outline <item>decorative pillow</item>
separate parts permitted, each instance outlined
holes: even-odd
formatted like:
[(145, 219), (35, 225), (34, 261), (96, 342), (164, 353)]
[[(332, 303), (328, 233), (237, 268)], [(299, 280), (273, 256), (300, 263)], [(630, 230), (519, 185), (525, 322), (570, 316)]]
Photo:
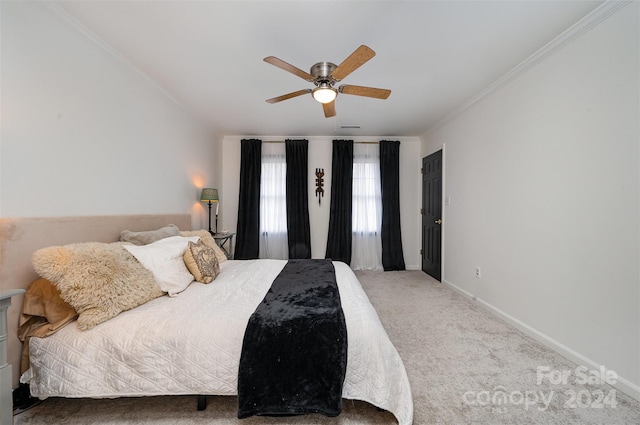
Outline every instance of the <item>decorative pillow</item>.
[(18, 337), (24, 342), (27, 336), (47, 337), (63, 327), (68, 323), (77, 318), (78, 314), (74, 308), (62, 299), (60, 291), (53, 283), (48, 280), (43, 278), (39, 278), (30, 284), (24, 296), (19, 324)]
[(176, 236), (165, 238), (144, 246), (126, 245), (123, 247), (130, 252), (145, 268), (149, 270), (162, 290), (166, 292), (171, 296), (175, 296), (186, 288), (194, 279), (184, 263), (183, 256), (188, 246), (189, 241), (194, 242), (198, 242), (199, 236), (188, 237)]
[(188, 247), (183, 257), (185, 263), (188, 269), (194, 277), (196, 281), (204, 283), (211, 283), (216, 277), (220, 270), (218, 261), (214, 249), (205, 243), (200, 239), (197, 243), (189, 242)]
[(156, 230), (135, 232), (127, 230), (121, 231), (120, 242), (128, 242), (137, 245), (146, 245), (165, 238), (173, 236), (178, 236), (180, 232), (178, 227), (173, 224), (171, 224)]
[(209, 246), (214, 249), (219, 265), (227, 260), (227, 256), (217, 244), (211, 234), (207, 230), (201, 229), (203, 230), (191, 231), (181, 231), (180, 234), (182, 236), (199, 236), (202, 241)]
[(114, 243), (110, 244), (93, 242), (43, 248), (33, 253), (32, 260), (36, 272), (42, 277), (51, 281), (59, 289), (62, 299), (68, 303), (79, 313), (78, 324), (80, 329), (87, 330), (125, 311), (163, 295), (162, 291), (155, 282), (152, 274), (147, 270), (124, 248), (122, 243)]

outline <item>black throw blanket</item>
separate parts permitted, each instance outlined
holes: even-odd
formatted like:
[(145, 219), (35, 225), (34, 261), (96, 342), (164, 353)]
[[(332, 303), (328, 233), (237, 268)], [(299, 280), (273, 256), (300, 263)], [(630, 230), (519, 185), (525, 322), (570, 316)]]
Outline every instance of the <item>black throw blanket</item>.
[(280, 416), (319, 413), (329, 416), (340, 415), (342, 404), (342, 390), (347, 366), (347, 332), (333, 265), (330, 260), (289, 260), (274, 282), (265, 297), (250, 318), (245, 332), (239, 368), (238, 383), (239, 406), (237, 418), (244, 418), (254, 415)]

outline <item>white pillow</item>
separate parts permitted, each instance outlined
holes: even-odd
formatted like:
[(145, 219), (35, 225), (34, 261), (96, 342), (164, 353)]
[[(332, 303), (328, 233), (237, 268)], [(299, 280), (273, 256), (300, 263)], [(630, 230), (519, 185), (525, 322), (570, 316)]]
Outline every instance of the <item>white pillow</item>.
[(123, 245), (145, 268), (151, 271), (156, 281), (162, 290), (172, 296), (176, 295), (188, 287), (189, 284), (194, 281), (194, 277), (189, 271), (184, 263), (183, 256), (188, 247), (189, 241), (196, 243), (200, 238), (197, 236), (189, 237), (177, 236), (167, 237), (147, 245), (138, 246), (132, 245)]

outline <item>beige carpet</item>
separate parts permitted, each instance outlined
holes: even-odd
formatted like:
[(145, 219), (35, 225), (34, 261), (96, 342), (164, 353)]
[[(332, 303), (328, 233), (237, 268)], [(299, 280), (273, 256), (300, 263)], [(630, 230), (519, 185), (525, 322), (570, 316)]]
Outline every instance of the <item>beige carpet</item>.
[[(405, 363), (413, 393), (415, 409), (414, 424), (640, 424), (640, 403), (607, 385), (579, 385), (576, 365), (473, 304), (462, 296), (418, 271), (401, 272), (357, 272), (358, 276)], [(241, 420), (235, 418), (237, 406), (235, 397), (209, 397), (206, 411), (197, 412), (195, 397), (166, 397), (104, 400), (48, 399), (15, 417), (15, 425), (38, 424), (104, 425), (137, 424), (310, 424), (333, 425), (368, 424), (395, 424), (394, 418), (386, 412), (382, 412), (365, 403), (345, 401), (343, 412), (337, 419), (315, 415), (286, 418), (252, 418)], [(570, 373), (566, 384), (550, 384), (548, 377), (563, 373)], [(547, 368), (541, 384), (537, 382), (537, 368)]]

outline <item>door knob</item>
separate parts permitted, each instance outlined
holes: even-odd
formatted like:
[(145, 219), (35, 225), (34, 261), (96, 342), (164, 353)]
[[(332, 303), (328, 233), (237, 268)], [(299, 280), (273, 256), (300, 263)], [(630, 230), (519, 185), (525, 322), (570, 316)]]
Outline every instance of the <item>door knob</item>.
[(441, 219), (437, 219), (436, 221), (435, 219), (435, 223), (440, 225), (441, 223), (442, 225), (442, 221)]

